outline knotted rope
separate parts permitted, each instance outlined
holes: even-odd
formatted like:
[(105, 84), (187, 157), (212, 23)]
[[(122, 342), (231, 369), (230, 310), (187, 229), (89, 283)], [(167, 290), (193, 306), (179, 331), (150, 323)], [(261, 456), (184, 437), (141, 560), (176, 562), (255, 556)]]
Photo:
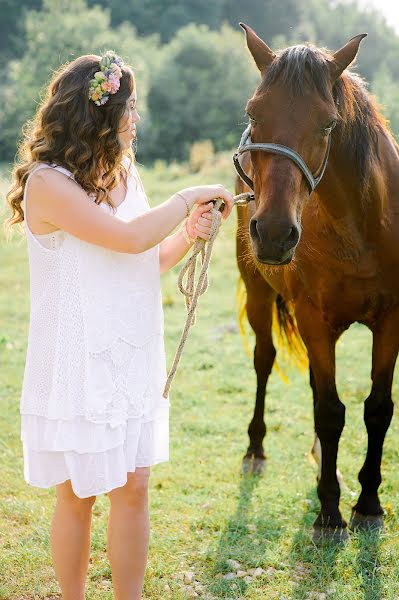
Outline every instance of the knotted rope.
[[(211, 210), (213, 217), (209, 238), (207, 241), (201, 238), (197, 237), (193, 247), (192, 252), (180, 271), (178, 279), (178, 287), (181, 293), (184, 295), (187, 313), (186, 323), (182, 332), (180, 340), (163, 392), (163, 397), (167, 399), (171, 385), (177, 370), (186, 340), (188, 336), (190, 327), (195, 324), (196, 316), (196, 309), (199, 297), (207, 291), (209, 282), (208, 279), (208, 270), (212, 253), (212, 248), (218, 232), (221, 220), (221, 211), (223, 208), (223, 200), (219, 198), (214, 201), (214, 206)], [(253, 198), (252, 194), (248, 193), (244, 193), (234, 196), (234, 204), (245, 204)], [(201, 268), (197, 283), (195, 284), (197, 261), (199, 255), (201, 258)]]

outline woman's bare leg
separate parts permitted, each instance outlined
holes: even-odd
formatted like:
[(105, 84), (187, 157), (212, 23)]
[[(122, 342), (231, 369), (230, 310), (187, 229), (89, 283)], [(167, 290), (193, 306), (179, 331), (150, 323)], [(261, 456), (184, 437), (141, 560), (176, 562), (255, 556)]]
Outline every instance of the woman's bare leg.
[(70, 480), (56, 486), (57, 499), (51, 527), (50, 541), (53, 561), (57, 578), (61, 588), (63, 600), (85, 600), (85, 586), (88, 568), (90, 551), (90, 536), (92, 507), (97, 497), (79, 498), (74, 494)]
[(148, 485), (150, 473), (150, 467), (137, 468), (135, 472), (128, 473), (126, 484), (109, 492), (110, 504), (110, 511), (107, 535), (107, 552), (111, 567), (114, 593), (115, 600), (141, 600), (145, 571), (147, 562), (150, 528), (148, 502)]

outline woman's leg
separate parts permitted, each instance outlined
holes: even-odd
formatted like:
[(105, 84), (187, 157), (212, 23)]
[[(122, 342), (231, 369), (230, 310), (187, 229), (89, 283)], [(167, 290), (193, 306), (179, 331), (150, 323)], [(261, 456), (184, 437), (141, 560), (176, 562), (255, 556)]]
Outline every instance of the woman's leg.
[(150, 525), (149, 520), (148, 497), (148, 485), (150, 473), (150, 467), (136, 468), (135, 472), (128, 473), (126, 484), (109, 492), (110, 504), (110, 511), (107, 536), (107, 550), (111, 568), (115, 600), (141, 600), (143, 585), (148, 553)]
[(61, 588), (63, 600), (85, 600), (85, 588), (90, 552), (90, 535), (92, 507), (97, 497), (78, 498), (73, 491), (70, 480), (56, 486), (57, 499), (51, 527), (50, 543), (56, 575)]

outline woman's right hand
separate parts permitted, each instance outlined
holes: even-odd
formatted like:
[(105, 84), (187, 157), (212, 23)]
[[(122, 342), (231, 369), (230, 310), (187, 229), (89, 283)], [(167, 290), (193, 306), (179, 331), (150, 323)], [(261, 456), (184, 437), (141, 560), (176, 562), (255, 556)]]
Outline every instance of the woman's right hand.
[(199, 205), (206, 204), (217, 198), (222, 198), (225, 204), (225, 208), (222, 213), (222, 218), (226, 219), (230, 214), (234, 205), (234, 198), (232, 193), (220, 184), (215, 184), (213, 185), (195, 186), (186, 188), (178, 192), (187, 202), (190, 209), (197, 204)]

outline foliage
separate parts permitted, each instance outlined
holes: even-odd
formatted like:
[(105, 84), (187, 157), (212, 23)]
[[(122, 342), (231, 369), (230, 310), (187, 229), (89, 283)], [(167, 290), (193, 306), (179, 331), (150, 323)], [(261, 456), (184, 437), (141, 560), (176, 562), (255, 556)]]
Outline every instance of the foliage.
[(22, 125), (32, 117), (53, 71), (62, 64), (80, 55), (98, 53), (106, 49), (115, 49), (125, 60), (133, 65), (139, 81), (141, 98), (144, 105), (149, 73), (151, 72), (151, 58), (155, 61), (157, 44), (157, 35), (139, 41), (131, 24), (125, 23), (115, 30), (110, 27), (110, 12), (99, 7), (88, 9), (84, 0), (43, 0), (43, 11), (29, 11), (25, 22), (26, 32), (26, 51), (20, 60), (10, 60), (6, 72), (7, 82), (0, 90), (0, 128), (2, 132), (0, 144), (0, 157), (9, 157), (11, 148), (15, 149)]
[(244, 110), (245, 102), (257, 83), (259, 75), (248, 55), (242, 48), (242, 36), (224, 24), (220, 32), (212, 32), (205, 26), (189, 25), (179, 31), (168, 46), (164, 50), (162, 59), (152, 81), (148, 96), (148, 106), (151, 117), (151, 126), (157, 134), (155, 139), (157, 155), (163, 158), (182, 158), (187, 156), (191, 144), (197, 140), (210, 139), (217, 150), (235, 146), (244, 122)]
[(196, 142), (191, 146), (189, 156), (189, 165), (193, 173), (198, 172), (208, 163), (214, 159), (214, 148), (213, 144), (211, 140), (204, 140), (200, 142)]
[(245, 102), (256, 84), (257, 74), (245, 48), (244, 36), (237, 26), (239, 21), (247, 22), (275, 50), (289, 45), (308, 41), (336, 50), (355, 34), (367, 31), (369, 36), (362, 43), (357, 62), (357, 71), (369, 81), (371, 91), (377, 95), (392, 126), (394, 133), (399, 134), (397, 99), (399, 92), (399, 38), (375, 9), (360, 10), (355, 0), (252, 0), (244, 3), (231, 0), (98, 0), (0, 0), (2, 19), (0, 25), (0, 66), (4, 67), (0, 94), (0, 160), (13, 160), (23, 124), (32, 117), (53, 69), (76, 56), (85, 53), (97, 53), (106, 48), (114, 49), (132, 64), (137, 74), (140, 113), (142, 117), (139, 129), (139, 160), (150, 161), (160, 158), (168, 161), (188, 157), (191, 144), (209, 138), (218, 150), (232, 147), (237, 143), (242, 125)]

